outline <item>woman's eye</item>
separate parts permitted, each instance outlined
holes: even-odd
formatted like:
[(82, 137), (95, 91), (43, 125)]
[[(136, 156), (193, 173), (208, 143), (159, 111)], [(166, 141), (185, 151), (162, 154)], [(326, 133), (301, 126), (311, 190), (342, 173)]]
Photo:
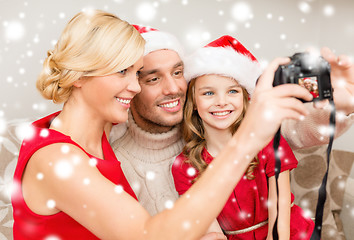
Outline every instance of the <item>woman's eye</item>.
[(122, 70), (117, 72), (123, 75), (125, 75), (125, 74), (127, 71), (127, 69)]

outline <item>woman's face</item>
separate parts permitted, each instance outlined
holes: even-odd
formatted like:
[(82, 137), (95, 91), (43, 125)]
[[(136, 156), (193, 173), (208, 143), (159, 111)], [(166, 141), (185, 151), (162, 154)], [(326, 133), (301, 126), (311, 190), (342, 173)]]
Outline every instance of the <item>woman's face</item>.
[(138, 74), (143, 66), (142, 56), (135, 64), (123, 70), (113, 74), (105, 76), (101, 76), (87, 77), (78, 81), (80, 81), (79, 86), (82, 98), (93, 114), (99, 117), (103, 117), (105, 121), (116, 123), (124, 122), (127, 120), (128, 116), (127, 112), (130, 106), (130, 102), (135, 95), (140, 92), (141, 88), (138, 82)]
[(243, 108), (243, 92), (241, 87), (234, 79), (227, 77), (212, 74), (201, 76), (196, 79), (194, 91), (195, 91), (195, 102), (198, 113), (203, 122), (204, 127), (206, 131), (211, 128), (219, 130), (224, 130), (229, 128), (238, 118), (242, 112)]

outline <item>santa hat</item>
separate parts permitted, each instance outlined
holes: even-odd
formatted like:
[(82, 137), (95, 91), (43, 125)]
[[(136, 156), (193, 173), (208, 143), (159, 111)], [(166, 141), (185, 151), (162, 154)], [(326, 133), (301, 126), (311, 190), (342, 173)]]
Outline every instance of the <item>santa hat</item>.
[(187, 81), (206, 74), (215, 74), (234, 78), (240, 85), (246, 89), (249, 94), (253, 93), (257, 80), (262, 72), (260, 65), (255, 57), (238, 41), (233, 37), (225, 35), (201, 48), (185, 60), (185, 68), (184, 75)]
[(176, 37), (169, 33), (161, 31), (158, 30), (153, 28), (136, 25), (133, 25), (139, 32), (145, 40), (146, 41), (145, 48), (144, 56), (153, 51), (165, 49), (172, 50), (178, 53), (181, 59), (183, 59), (184, 55), (184, 51), (182, 46), (179, 42)]

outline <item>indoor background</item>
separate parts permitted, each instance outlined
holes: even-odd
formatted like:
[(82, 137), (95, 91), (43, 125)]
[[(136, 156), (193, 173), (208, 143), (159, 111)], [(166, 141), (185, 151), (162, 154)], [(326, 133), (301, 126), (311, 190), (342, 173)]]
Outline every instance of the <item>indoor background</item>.
[[(188, 54), (196, 48), (200, 47), (222, 35), (229, 34), (236, 38), (257, 57), (263, 67), (276, 56), (288, 56), (311, 47), (318, 49), (322, 46), (328, 46), (338, 54), (348, 54), (353, 60), (354, 52), (354, 0), (250, 0), (246, 1), (224, 0), (91, 0), (0, 0), (0, 133), (6, 129), (7, 123), (19, 118), (35, 119), (57, 110), (62, 106), (43, 99), (35, 88), (35, 81), (41, 69), (47, 50), (52, 49), (59, 35), (70, 18), (83, 9), (97, 8), (114, 13), (131, 23), (146, 25), (175, 34), (184, 45)], [(354, 126), (346, 134), (335, 141), (334, 148), (345, 150), (354, 151)]]

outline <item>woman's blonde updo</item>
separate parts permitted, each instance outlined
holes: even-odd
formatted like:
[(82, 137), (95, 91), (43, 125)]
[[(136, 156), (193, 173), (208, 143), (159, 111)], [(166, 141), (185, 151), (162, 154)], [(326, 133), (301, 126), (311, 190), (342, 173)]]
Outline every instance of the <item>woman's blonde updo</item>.
[(48, 51), (42, 70), (36, 84), (37, 88), (45, 98), (52, 100), (56, 103), (66, 102), (71, 94), (72, 88), (75, 81), (84, 76), (102, 76), (112, 74), (127, 68), (135, 63), (143, 54), (145, 41), (134, 27), (125, 21), (110, 13), (98, 10), (92, 10), (85, 12), (81, 12), (72, 18), (65, 28), (53, 51)]

